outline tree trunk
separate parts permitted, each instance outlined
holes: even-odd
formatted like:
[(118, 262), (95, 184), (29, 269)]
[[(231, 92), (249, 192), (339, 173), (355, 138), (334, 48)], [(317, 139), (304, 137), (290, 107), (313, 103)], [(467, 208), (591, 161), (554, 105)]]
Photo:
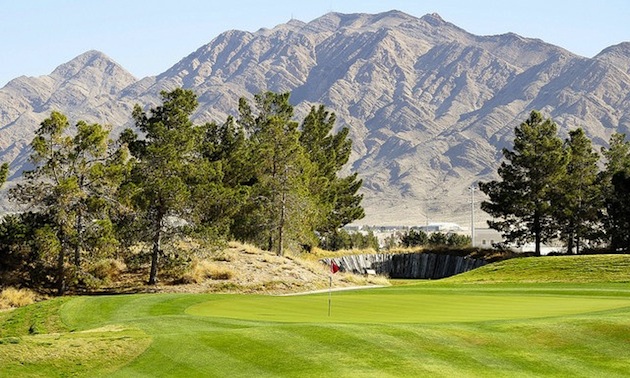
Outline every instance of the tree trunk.
[(541, 232), (540, 215), (537, 211), (534, 215), (534, 225), (535, 245), (535, 255), (537, 256), (541, 256), (541, 243), (542, 237)]
[(574, 232), (573, 222), (571, 220), (569, 227), (569, 231), (567, 237), (567, 251), (569, 254), (573, 254), (574, 244), (575, 237)]
[(581, 238), (579, 226), (576, 228), (575, 243), (576, 249), (576, 253), (574, 254), (579, 255), (580, 253), (580, 248)]
[(66, 252), (67, 244), (66, 236), (62, 236), (61, 241), (61, 247), (58, 255), (57, 264), (57, 293), (60, 297), (65, 293), (66, 289), (65, 274), (65, 269), (64, 264)]
[(74, 264), (78, 271), (80, 268), (81, 257), (82, 237), (83, 217), (80, 211), (77, 217), (77, 222), (76, 226), (77, 240), (76, 244), (74, 247)]
[(148, 284), (151, 285), (156, 285), (157, 281), (158, 262), (161, 245), (162, 229), (162, 224), (163, 216), (159, 214), (157, 224), (153, 240), (152, 254), (151, 257), (151, 263), (150, 274)]
[(273, 251), (273, 230), (271, 230), (269, 234), (268, 241), (268, 246), (267, 250), (271, 252)]
[(282, 196), (281, 206), (280, 219), (278, 233), (278, 256), (283, 256), (283, 236), (285, 220), (286, 204), (286, 192), (283, 191)]

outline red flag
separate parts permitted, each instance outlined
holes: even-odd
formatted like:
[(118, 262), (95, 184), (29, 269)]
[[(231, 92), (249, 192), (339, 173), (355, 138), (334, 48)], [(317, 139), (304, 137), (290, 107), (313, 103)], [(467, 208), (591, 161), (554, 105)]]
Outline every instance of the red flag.
[(331, 271), (333, 274), (339, 271), (340, 269), (340, 267), (335, 263), (336, 262), (331, 260)]

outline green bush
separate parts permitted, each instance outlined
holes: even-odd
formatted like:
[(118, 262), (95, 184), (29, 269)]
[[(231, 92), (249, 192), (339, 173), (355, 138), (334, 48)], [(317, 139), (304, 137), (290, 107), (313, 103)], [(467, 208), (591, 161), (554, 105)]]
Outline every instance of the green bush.
[(358, 231), (350, 232), (344, 229), (340, 229), (335, 232), (322, 237), (320, 241), (320, 247), (325, 250), (334, 251), (345, 249), (373, 249), (378, 251), (379, 247), (378, 239), (374, 234), (372, 230), (369, 230), (365, 233)]
[(401, 239), (401, 245), (404, 247), (414, 247), (427, 245), (429, 241), (429, 237), (424, 231), (420, 230), (410, 229), (410, 230), (402, 234)]
[(447, 245), (451, 247), (467, 247), (472, 245), (471, 237), (467, 235), (462, 235), (453, 233), (448, 235), (447, 240)]
[(439, 232), (434, 232), (429, 236), (428, 240), (428, 244), (432, 246), (447, 246), (448, 244), (448, 237), (446, 234)]

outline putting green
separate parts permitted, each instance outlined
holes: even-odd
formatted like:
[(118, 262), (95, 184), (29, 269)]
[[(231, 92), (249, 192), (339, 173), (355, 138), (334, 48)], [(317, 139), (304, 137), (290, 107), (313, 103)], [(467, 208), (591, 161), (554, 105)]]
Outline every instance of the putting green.
[(228, 296), (224, 299), (200, 303), (189, 307), (185, 312), (191, 315), (274, 322), (394, 323), (434, 323), (487, 321), (552, 317), (595, 312), (630, 307), (630, 299), (624, 298), (565, 295), (530, 295), (526, 294), (510, 295), (483, 295), (432, 293), (415, 293), (411, 295), (394, 291), (376, 290), (369, 293), (332, 293), (331, 314), (328, 315), (328, 295), (312, 295), (281, 297), (257, 296)]

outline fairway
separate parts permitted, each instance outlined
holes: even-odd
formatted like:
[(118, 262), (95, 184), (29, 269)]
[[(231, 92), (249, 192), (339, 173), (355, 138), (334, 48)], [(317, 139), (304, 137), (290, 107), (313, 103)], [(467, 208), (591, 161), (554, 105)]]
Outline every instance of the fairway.
[(630, 298), (620, 298), (541, 294), (537, 295), (517, 294), (491, 294), (467, 293), (461, 294), (423, 287), (422, 290), (389, 288), (375, 289), (368, 293), (337, 292), (331, 295), (331, 315), (328, 315), (328, 295), (321, 294), (317, 295), (281, 297), (255, 296), (231, 296), (224, 299), (205, 302), (190, 307), (186, 312), (193, 315), (276, 322), (323, 322), (346, 323), (427, 323), (491, 321), (562, 316), (630, 307)]
[(281, 296), (211, 294), (147, 294), (62, 298), (0, 314), (0, 377), (36, 376), (123, 377), (419, 377), (427, 376), (460, 377), (517, 376), (626, 377), (630, 375), (630, 284), (450, 284), (446, 282), (421, 282), (416, 284), (357, 291), (336, 292), (332, 293), (332, 314), (328, 317), (328, 294)]

